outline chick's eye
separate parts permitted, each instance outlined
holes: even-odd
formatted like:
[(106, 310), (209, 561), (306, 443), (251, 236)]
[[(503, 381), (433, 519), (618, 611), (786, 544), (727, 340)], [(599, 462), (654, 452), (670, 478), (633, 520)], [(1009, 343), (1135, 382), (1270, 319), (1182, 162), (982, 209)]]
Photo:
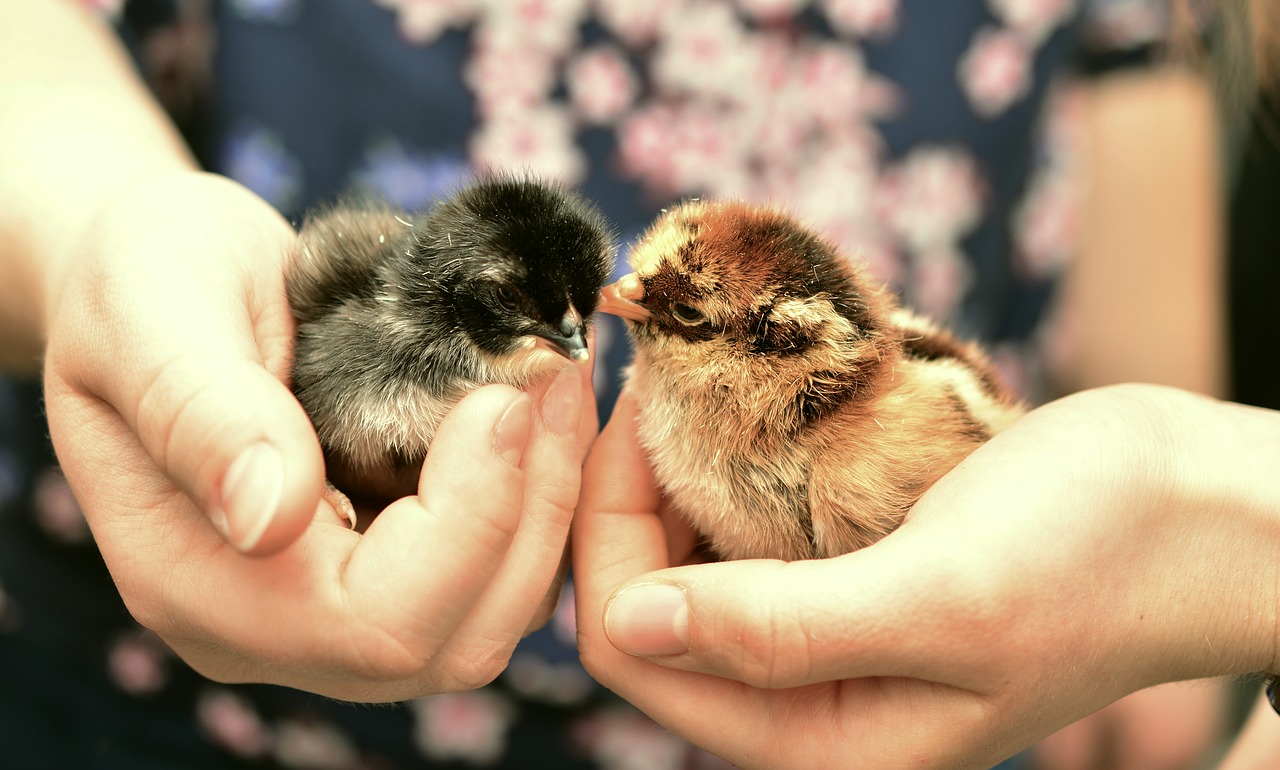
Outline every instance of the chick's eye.
[(671, 306), (671, 315), (680, 323), (687, 326), (695, 326), (704, 323), (706, 319), (702, 312), (696, 308), (683, 303), (677, 303)]
[(503, 285), (496, 286), (495, 295), (500, 305), (508, 310), (515, 310), (518, 304), (516, 293), (511, 287)]

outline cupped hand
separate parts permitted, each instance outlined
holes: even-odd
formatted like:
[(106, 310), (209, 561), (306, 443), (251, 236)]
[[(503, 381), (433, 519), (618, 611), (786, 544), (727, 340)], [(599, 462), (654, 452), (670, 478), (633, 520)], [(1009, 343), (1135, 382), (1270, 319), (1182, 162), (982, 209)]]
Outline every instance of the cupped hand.
[(743, 767), (986, 767), (1126, 694), (1159, 682), (1275, 668), (1278, 571), (1269, 555), (1280, 542), (1280, 493), (1272, 482), (1280, 459), (1280, 416), (1165, 389), (1128, 385), (1080, 394), (1036, 410), (973, 454), (926, 493), (901, 528), (875, 545), (838, 558), (805, 562), (747, 561), (685, 565), (690, 549), (669, 518), (635, 437), (635, 403), (625, 395), (589, 456), (573, 537), (579, 642), (584, 663), (593, 676), (673, 731)]
[(70, 266), (50, 328), (46, 360), (46, 400), (54, 446), (129, 611), (203, 674), (219, 680), (271, 682), (348, 700), (386, 701), (480, 686), (497, 676), (525, 631), (545, 619), (558, 591), (568, 529), (577, 496), (582, 452), (595, 427), (588, 372), (569, 370), (529, 395), (505, 386), (485, 387), (464, 398), (441, 425), (422, 472), (418, 495), (390, 504), (363, 534), (352, 533), (321, 499), (324, 463), (313, 428), (286, 386), (293, 327), (283, 288), (283, 264), (296, 236), (288, 223), (248, 190), (217, 176), (178, 173), (139, 184), (100, 212)]

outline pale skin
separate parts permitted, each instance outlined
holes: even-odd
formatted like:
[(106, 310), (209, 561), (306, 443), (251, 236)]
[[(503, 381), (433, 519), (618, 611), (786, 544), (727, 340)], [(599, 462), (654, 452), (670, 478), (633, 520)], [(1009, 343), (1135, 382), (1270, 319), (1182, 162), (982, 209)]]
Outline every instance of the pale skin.
[[(0, 3), (0, 168), (0, 271), (0, 358), (10, 370), (47, 373), (50, 417), (62, 460), (129, 608), (205, 674), (226, 681), (272, 681), (352, 700), (386, 700), (475, 686), (498, 674), (518, 637), (550, 607), (537, 601), (553, 588), (578, 485), (577, 459), (594, 430), (588, 390), (566, 381), (526, 396), (505, 388), (485, 389), (466, 401), (440, 430), (444, 449), (428, 460), (421, 495), (398, 502), (364, 538), (349, 532), (318, 501), (323, 476), (314, 435), (280, 381), (290, 329), (287, 312), (279, 302), (280, 262), (293, 239), (289, 226), (248, 190), (198, 173), (176, 134), (133, 76), (107, 30), (98, 29), (67, 2)], [(1066, 695), (1049, 705), (1015, 687), (1028, 710), (1047, 709), (1024, 724), (997, 726), (976, 749), (973, 736), (944, 721), (933, 735), (919, 734), (918, 752), (951, 757), (1013, 746), (1119, 693), (1076, 693), (1093, 682), (1061, 681)], [(226, 481), (237, 457), (266, 439), (281, 456), (279, 505), (262, 507), (227, 505)], [(589, 606), (583, 616), (588, 659), (609, 683), (646, 661), (603, 656)], [(747, 711), (741, 725), (706, 726), (693, 719), (681, 731), (719, 750), (759, 712)], [(438, 543), (469, 544), (442, 566), (419, 549), (406, 559), (404, 542)], [(960, 655), (983, 653), (957, 645), (907, 663), (933, 673)], [(619, 575), (602, 572), (587, 579), (587, 596), (600, 600), (600, 586)], [(945, 693), (943, 707), (976, 702), (939, 685), (923, 687)], [(726, 624), (722, 655), (732, 659), (739, 641)], [(714, 672), (752, 680), (750, 670), (707, 664)], [(853, 563), (892, 566), (873, 560), (897, 537)], [(494, 493), (477, 508), (476, 482)], [(595, 551), (582, 569), (591, 576), (603, 551)], [(263, 632), (288, 627), (284, 639)], [(832, 669), (834, 678), (859, 674)]]
[(1126, 694), (1162, 682), (1275, 669), (1280, 571), (1270, 557), (1280, 543), (1280, 492), (1273, 479), (1280, 456), (1280, 415), (1153, 386), (1126, 386), (1090, 391), (1041, 407), (981, 448), (926, 493), (902, 527), (880, 542), (844, 557), (809, 562), (743, 561), (698, 565), (680, 524), (670, 520), (634, 437), (634, 401), (624, 398), (590, 454), (573, 537), (580, 647), (588, 671), (670, 729), (744, 767), (986, 767)]
[(423, 470), (418, 494), (391, 504), (363, 534), (353, 533), (320, 498), (324, 475), (320, 448), (307, 418), (284, 383), (293, 328), (283, 289), (283, 261), (296, 237), (287, 222), (249, 191), (225, 179), (199, 173), (175, 133), (130, 71), (112, 37), (69, 2), (5, 3), (0, 11), (0, 104), (12, 107), (0, 123), (0, 192), (10, 204), (0, 210), (4, 359), (11, 369), (31, 371), (43, 359), (49, 422), (58, 456), (129, 611), (200, 672), (219, 681), (273, 682), (351, 701), (390, 701), (481, 686), (500, 674), (520, 637), (547, 619), (558, 593), (585, 445), (596, 429), (587, 367), (572, 367), (528, 394), (503, 386), (486, 387), (465, 398), (444, 422)]
[[(1211, 90), (1201, 77), (1185, 70), (1171, 69), (1109, 76), (1080, 90), (1080, 244), (1065, 275), (1062, 310), (1069, 343), (1053, 374), (1062, 392), (1133, 381), (1170, 385), (1218, 397), (1225, 396), (1221, 189), (1217, 126)], [(1221, 739), (1227, 712), (1227, 689), (1223, 681), (1176, 683), (1130, 697), (1043, 741), (1034, 753), (1038, 770), (1153, 770), (1202, 767)]]

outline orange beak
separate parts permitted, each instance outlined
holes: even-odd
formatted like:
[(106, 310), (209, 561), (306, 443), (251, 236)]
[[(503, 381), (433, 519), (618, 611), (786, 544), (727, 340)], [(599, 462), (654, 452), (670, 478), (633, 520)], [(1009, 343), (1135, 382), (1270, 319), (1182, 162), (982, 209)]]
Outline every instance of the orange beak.
[(600, 303), (597, 309), (632, 321), (642, 323), (647, 322), (651, 316), (649, 310), (639, 303), (644, 297), (644, 286), (636, 274), (630, 273), (602, 289)]

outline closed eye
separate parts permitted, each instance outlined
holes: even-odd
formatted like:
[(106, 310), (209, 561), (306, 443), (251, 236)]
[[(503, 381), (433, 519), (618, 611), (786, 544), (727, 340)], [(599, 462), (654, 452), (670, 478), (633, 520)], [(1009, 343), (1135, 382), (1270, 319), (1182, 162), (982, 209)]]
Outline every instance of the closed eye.
[(671, 315), (678, 322), (687, 326), (696, 326), (705, 323), (707, 319), (699, 309), (683, 303), (675, 303), (671, 308)]

